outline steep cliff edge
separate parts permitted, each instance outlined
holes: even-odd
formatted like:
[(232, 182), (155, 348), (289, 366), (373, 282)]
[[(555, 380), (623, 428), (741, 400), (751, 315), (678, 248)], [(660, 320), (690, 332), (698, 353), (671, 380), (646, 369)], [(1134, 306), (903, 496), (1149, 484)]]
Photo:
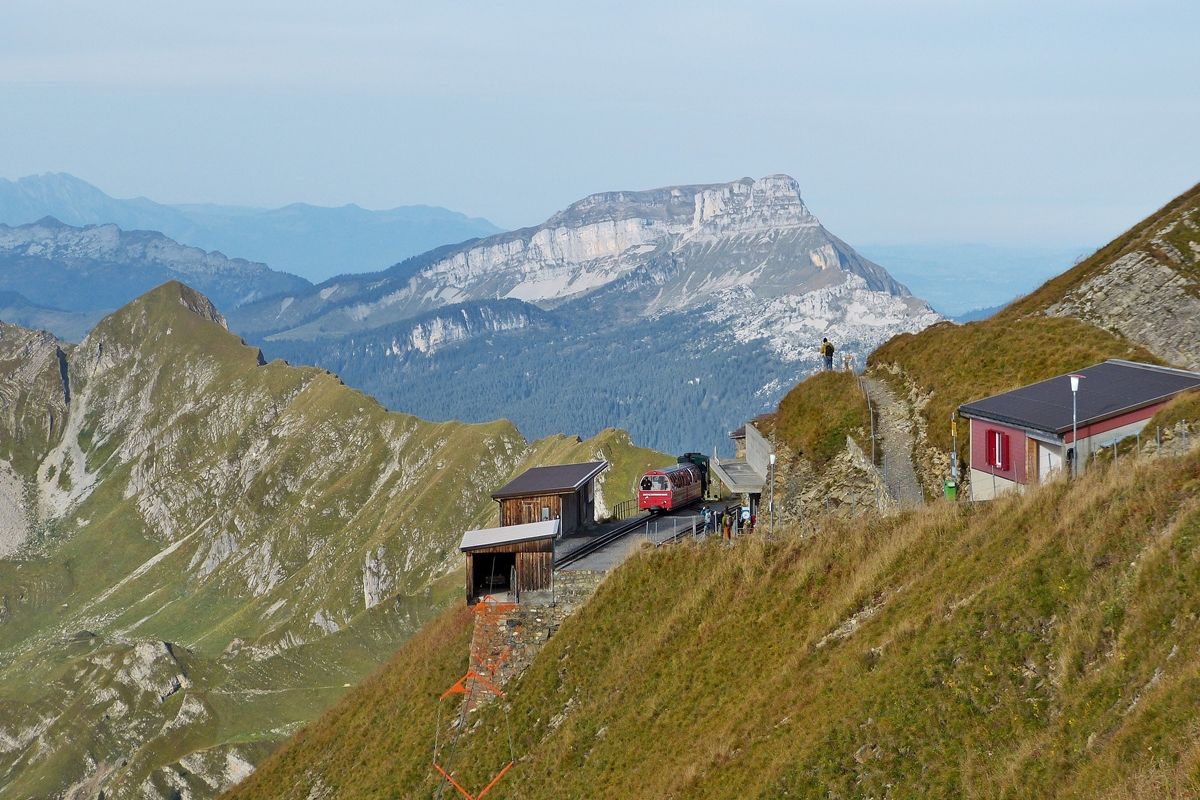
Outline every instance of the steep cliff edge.
[(747, 178), (727, 184), (668, 187), (644, 192), (608, 192), (587, 197), (535, 227), (504, 233), (412, 260), (380, 274), (335, 279), (309, 291), (238, 309), (230, 319), (235, 331), (284, 339), (341, 335), (395, 322), (443, 305), (501, 298), (517, 299), (550, 308), (589, 295), (619, 314), (644, 316), (701, 310), (717, 325), (730, 327), (743, 337), (766, 337), (782, 352), (791, 352), (813, 330), (828, 329), (844, 340), (872, 340), (876, 345), (898, 330), (917, 330), (941, 318), (882, 270), (825, 230), (803, 203), (797, 182), (788, 176), (774, 175), (755, 181)]

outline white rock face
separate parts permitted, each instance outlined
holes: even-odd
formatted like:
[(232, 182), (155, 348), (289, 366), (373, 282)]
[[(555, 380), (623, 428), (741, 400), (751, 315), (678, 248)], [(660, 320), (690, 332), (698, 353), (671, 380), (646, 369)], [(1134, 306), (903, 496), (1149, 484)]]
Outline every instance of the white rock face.
[[(535, 227), (492, 236), (436, 259), (409, 273), (396, 273), (371, 284), (346, 280), (281, 304), (275, 301), (233, 314), (238, 330), (269, 329), (273, 340), (326, 338), (410, 319), (449, 304), (513, 299), (550, 308), (584, 296), (593, 296), (598, 307), (614, 306), (646, 316), (702, 310), (713, 321), (735, 325), (738, 337), (764, 337), (783, 353), (816, 345), (802, 337), (816, 333), (853, 346), (861, 354), (898, 332), (920, 329), (942, 318), (889, 275), (825, 230), (804, 204), (797, 181), (783, 174), (755, 181), (748, 178), (726, 184), (672, 187), (642, 192), (609, 192), (587, 197)], [(427, 353), (482, 332), (498, 332), (529, 324), (525, 319), (472, 321), (437, 317), (418, 323), (383, 349), (358, 355), (401, 355), (415, 350)]]

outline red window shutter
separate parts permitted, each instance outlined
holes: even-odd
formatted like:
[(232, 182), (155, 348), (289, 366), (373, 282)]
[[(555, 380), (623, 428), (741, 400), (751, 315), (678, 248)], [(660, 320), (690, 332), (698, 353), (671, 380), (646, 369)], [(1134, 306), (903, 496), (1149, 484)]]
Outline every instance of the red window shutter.
[(1010, 470), (1009, 434), (989, 428), (986, 433), (986, 455), (988, 465), (1000, 471), (1006, 471)]

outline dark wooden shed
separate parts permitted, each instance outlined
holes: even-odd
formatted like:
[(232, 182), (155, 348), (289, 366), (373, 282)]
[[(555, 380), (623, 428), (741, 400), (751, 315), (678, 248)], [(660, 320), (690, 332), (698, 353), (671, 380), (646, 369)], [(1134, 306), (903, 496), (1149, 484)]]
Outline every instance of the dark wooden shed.
[(559, 520), (549, 520), (503, 527), (469, 531), (465, 533), (459, 548), (466, 555), (466, 595), (468, 604), (473, 605), (489, 594), (497, 595), (512, 594), (514, 601), (521, 592), (547, 590), (551, 588), (555, 540), (559, 533)]
[(500, 523), (502, 527), (554, 520), (560, 520), (560, 534), (567, 535), (595, 521), (595, 478), (609, 466), (608, 462), (601, 461), (531, 468), (491, 495), (500, 505)]

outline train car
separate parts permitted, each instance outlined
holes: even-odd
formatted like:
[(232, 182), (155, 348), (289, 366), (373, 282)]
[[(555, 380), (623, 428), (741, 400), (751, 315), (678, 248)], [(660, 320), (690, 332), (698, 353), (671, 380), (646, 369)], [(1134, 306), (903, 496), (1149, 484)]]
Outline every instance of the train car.
[(703, 495), (703, 474), (697, 464), (686, 462), (673, 465), (646, 473), (640, 481), (638, 497), (640, 510), (661, 511), (668, 511), (680, 508), (700, 499)]

